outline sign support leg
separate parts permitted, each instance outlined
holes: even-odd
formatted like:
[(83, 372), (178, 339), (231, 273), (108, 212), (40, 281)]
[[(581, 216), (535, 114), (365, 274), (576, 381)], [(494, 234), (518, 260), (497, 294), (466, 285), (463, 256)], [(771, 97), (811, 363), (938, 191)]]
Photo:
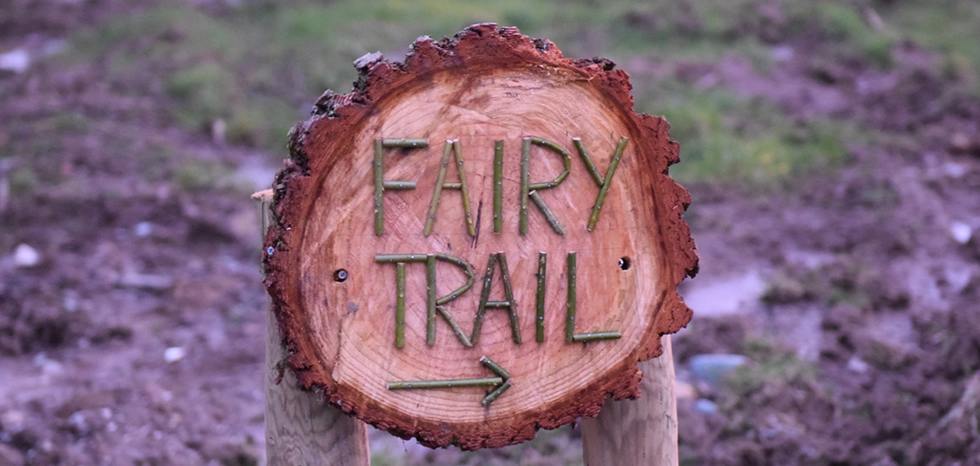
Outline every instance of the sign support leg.
[(582, 420), (583, 444), (585, 464), (591, 466), (625, 464), (634, 464), (675, 466), (679, 463), (676, 397), (674, 391), (675, 377), (670, 336), (665, 334), (661, 339), (665, 351), (661, 356), (638, 364), (643, 373), (642, 396), (636, 400), (607, 401), (597, 418)]
[[(295, 375), (284, 364), (285, 352), (275, 316), (267, 308), (267, 326), (266, 357), (264, 382), (265, 396), (266, 454), (268, 466), (317, 465), (340, 465), (367, 466), (370, 462), (370, 456), (366, 424), (317, 399), (314, 394), (300, 390)], [(267, 229), (271, 194), (270, 190), (253, 196), (259, 201), (263, 235)]]
[[(265, 381), (267, 462), (268, 466), (289, 465), (339, 465), (368, 466), (370, 458), (366, 424), (342, 412), (328, 403), (320, 402), (314, 394), (305, 392), (298, 388), (296, 379), (289, 368), (275, 366), (285, 356), (275, 318), (270, 311), (268, 321)], [(282, 378), (277, 381), (281, 372)]]

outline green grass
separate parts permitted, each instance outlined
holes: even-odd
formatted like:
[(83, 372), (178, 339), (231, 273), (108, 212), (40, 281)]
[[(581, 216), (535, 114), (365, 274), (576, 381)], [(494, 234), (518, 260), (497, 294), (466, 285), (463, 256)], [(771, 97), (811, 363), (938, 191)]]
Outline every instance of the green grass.
[[(453, 34), (471, 23), (508, 19), (529, 25), (554, 24), (567, 18), (553, 2), (530, 10), (523, 1), (509, 0), (490, 3), (471, 1), (448, 4), (433, 0), (416, 2), (390, 1), (341, 1), (323, 5), (293, 2), (286, 6), (250, 3), (221, 15), (212, 15), (185, 5), (159, 7), (132, 18), (119, 18), (72, 38), (69, 56), (76, 60), (103, 63), (108, 79), (122, 82), (136, 80), (146, 83), (146, 88), (161, 88), (173, 104), (168, 113), (177, 125), (205, 132), (217, 118), (226, 121), (230, 141), (269, 149), (282, 147), (286, 132), (296, 120), (304, 118), (313, 101), (327, 88), (348, 93), (357, 75), (351, 63), (362, 55), (378, 50), (399, 57), (418, 36), (427, 33), (439, 37)], [(566, 14), (584, 17), (584, 8), (574, 8)]]
[(637, 110), (664, 115), (671, 124), (671, 137), (681, 142), (681, 163), (671, 168), (671, 175), (683, 182), (697, 181), (770, 183), (784, 178), (811, 175), (839, 167), (846, 161), (847, 149), (843, 141), (857, 131), (842, 123), (823, 120), (792, 122), (772, 104), (759, 98), (751, 99), (740, 98), (726, 91), (716, 89), (700, 90), (690, 85), (667, 79), (637, 95)]
[(865, 59), (877, 66), (886, 67), (891, 63), (891, 49), (898, 37), (889, 30), (876, 30), (869, 26), (855, 2), (844, 0), (779, 0), (773, 1), (745, 0), (698, 0), (694, 1), (649, 2), (632, 4), (611, 22), (609, 30), (616, 39), (617, 45), (628, 51), (644, 53), (653, 49), (655, 54), (683, 58), (714, 59), (733, 52), (751, 56), (768, 55), (768, 45), (786, 42), (806, 42), (813, 39), (833, 39), (835, 47), (816, 51), (817, 54), (831, 60), (856, 58)]
[(768, 386), (778, 386), (815, 380), (817, 375), (817, 369), (815, 365), (799, 359), (793, 350), (780, 346), (772, 341), (763, 338), (747, 340), (743, 345), (743, 353), (751, 358), (754, 363), (738, 368), (727, 381), (727, 385), (735, 395), (734, 400), (729, 401), (737, 401), (746, 396), (756, 394)]
[(84, 134), (88, 132), (90, 128), (88, 119), (82, 114), (70, 112), (64, 112), (62, 113), (57, 113), (50, 117), (49, 122), (52, 130), (58, 132), (80, 134)]
[[(677, 15), (668, 16), (664, 23), (646, 24), (642, 18), (661, 11), (638, 11), (634, 1), (612, 1), (599, 8), (586, 2), (543, 1), (530, 5), (520, 0), (443, 2), (434, 0), (412, 1), (387, 0), (361, 1), (345, 0), (324, 4), (293, 2), (283, 5), (247, 2), (218, 16), (182, 4), (159, 7), (134, 17), (118, 18), (72, 38), (69, 56), (79, 60), (100, 62), (111, 81), (135, 78), (163, 90), (176, 103), (171, 115), (179, 125), (204, 131), (215, 118), (233, 121), (240, 141), (266, 147), (278, 145), (292, 121), (300, 118), (313, 100), (327, 88), (347, 93), (356, 75), (351, 62), (364, 54), (379, 50), (399, 57), (418, 35), (429, 34), (437, 38), (457, 32), (469, 24), (489, 21), (518, 26), (529, 35), (552, 38), (570, 53), (618, 55), (654, 50), (674, 56), (715, 57), (731, 46), (731, 27), (724, 21), (729, 10), (721, 0), (697, 2), (700, 30), (679, 33)], [(256, 105), (256, 96), (265, 98)]]
[(196, 160), (191, 160), (182, 163), (175, 169), (172, 178), (177, 188), (189, 192), (197, 192), (214, 189), (231, 191), (246, 194), (251, 192), (251, 186), (236, 176), (232, 168), (222, 163)]
[(974, 92), (980, 94), (980, 46), (977, 45), (980, 32), (980, 2), (973, 0), (904, 0), (889, 6), (881, 7), (880, 12), (887, 26), (916, 43), (942, 53), (944, 61), (943, 66), (948, 77), (964, 80), (971, 85)]
[[(281, 3), (252, 0), (213, 14), (184, 5), (166, 5), (133, 17), (119, 18), (73, 37), (67, 56), (103, 65), (108, 79), (130, 86), (135, 79), (149, 92), (160, 92), (170, 104), (163, 111), (174, 123), (205, 134), (217, 119), (225, 121), (228, 142), (281, 152), (289, 126), (306, 116), (313, 101), (327, 88), (346, 93), (356, 77), (352, 61), (375, 50), (399, 59), (418, 35), (428, 34), (437, 38), (452, 34), (472, 23), (487, 22), (518, 26), (527, 35), (552, 38), (569, 57), (603, 55), (623, 61), (635, 57), (657, 61), (712, 61), (732, 52), (746, 57), (762, 70), (771, 64), (771, 44), (786, 42), (805, 43), (812, 37), (834, 45), (813, 52), (826, 60), (859, 59), (883, 69), (892, 63), (892, 48), (898, 40), (909, 37), (945, 52), (950, 72), (971, 74), (980, 66), (980, 47), (973, 46), (973, 32), (980, 29), (980, 6), (970, 0), (941, 0), (945, 8), (934, 7), (923, 0), (904, 0), (881, 10), (887, 26), (880, 30), (869, 26), (863, 2), (855, 0), (712, 0), (652, 2), (613, 0), (607, 2), (542, 0), (533, 4), (519, 0), (477, 1), (340, 0), (324, 4), (296, 1)], [(672, 135), (682, 143), (682, 163), (671, 171), (684, 181), (731, 181), (759, 183), (840, 167), (846, 153), (842, 125), (826, 121), (790, 122), (778, 108), (760, 101), (739, 99), (723, 91), (701, 91), (678, 82), (633, 81), (639, 110), (667, 116), (672, 125)]]
[(12, 194), (21, 196), (26, 195), (32, 192), (38, 184), (38, 180), (34, 171), (29, 167), (19, 167), (12, 172), (9, 177), (9, 186)]

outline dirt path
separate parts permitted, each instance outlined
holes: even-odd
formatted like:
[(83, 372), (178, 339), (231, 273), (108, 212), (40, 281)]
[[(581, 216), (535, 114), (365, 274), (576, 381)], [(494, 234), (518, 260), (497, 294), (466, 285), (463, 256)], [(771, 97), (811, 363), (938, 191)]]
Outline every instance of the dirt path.
[[(852, 143), (853, 162), (837, 176), (800, 181), (791, 192), (772, 196), (740, 196), (716, 187), (691, 187), (696, 204), (691, 221), (702, 258), (701, 276), (689, 283), (687, 296), (696, 313), (691, 328), (678, 339), (677, 352), (682, 364), (695, 353), (750, 352), (753, 341), (791, 349), (796, 361), (758, 354), (754, 371), (759, 380), (743, 380), (734, 395), (703, 386), (702, 395), (720, 404), (722, 413), (705, 415), (694, 400), (682, 404), (682, 438), (701, 440), (684, 445), (692, 455), (717, 464), (807, 464), (835, 462), (854, 464), (947, 464), (954, 460), (974, 464), (980, 457), (976, 426), (953, 407), (976, 404), (969, 385), (980, 367), (980, 338), (975, 330), (980, 283), (979, 245), (974, 233), (980, 225), (980, 151), (965, 148), (980, 135), (980, 101), (938, 78), (927, 53), (906, 45), (893, 71), (838, 68), (831, 84), (803, 57), (781, 64), (764, 76), (740, 59), (728, 58), (706, 68), (695, 79), (712, 81), (746, 95), (772, 99), (794, 117), (830, 116), (847, 118), (877, 133), (873, 140)], [(698, 377), (685, 370), (680, 376), (699, 384)]]

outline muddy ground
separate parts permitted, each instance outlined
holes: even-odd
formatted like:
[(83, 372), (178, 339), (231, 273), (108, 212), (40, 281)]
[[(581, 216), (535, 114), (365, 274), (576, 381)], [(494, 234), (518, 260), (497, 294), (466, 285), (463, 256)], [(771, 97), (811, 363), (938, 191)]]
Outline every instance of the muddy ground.
[[(794, 180), (790, 186), (763, 189), (705, 183), (688, 185), (695, 203), (687, 215), (702, 259), (700, 275), (683, 286), (696, 319), (674, 339), (679, 380), (680, 441), (683, 464), (771, 464), (980, 465), (980, 220), (980, 100), (943, 72), (932, 53), (907, 42), (894, 49), (895, 65), (886, 71), (859, 61), (826, 63), (806, 53), (819, 42), (782, 43), (794, 52), (762, 74), (736, 55), (711, 64), (623, 63), (635, 81), (674, 78), (776, 102), (791, 119), (821, 116), (849, 121), (878, 136), (849, 141), (850, 161), (836, 173)], [(0, 73), (0, 141), (14, 148), (40, 147), (45, 157), (28, 160), (14, 155), (0, 160), (0, 272), (0, 464), (264, 464), (262, 380), (266, 307), (258, 264), (258, 218), (248, 194), (271, 181), (275, 156), (177, 128), (153, 110), (162, 103), (105, 85), (97, 63), (67, 67), (42, 61), (21, 72)], [(376, 433), (371, 435), (379, 464), (563, 464), (575, 462), (581, 447), (577, 428), (564, 428), (531, 445), (465, 455), (455, 450), (432, 451)], [(15, 2), (0, 22), (0, 51), (21, 45), (40, 52), (74, 29), (136, 7), (110, 2)], [(690, 363), (692, 356), (719, 353), (744, 354), (752, 360), (723, 383), (709, 383)], [(215, 187), (174, 183), (172, 174), (193, 161), (224, 167), (232, 176)], [(34, 189), (18, 193), (18, 165), (34, 167)], [(65, 108), (86, 115), (85, 126), (50, 118)]]

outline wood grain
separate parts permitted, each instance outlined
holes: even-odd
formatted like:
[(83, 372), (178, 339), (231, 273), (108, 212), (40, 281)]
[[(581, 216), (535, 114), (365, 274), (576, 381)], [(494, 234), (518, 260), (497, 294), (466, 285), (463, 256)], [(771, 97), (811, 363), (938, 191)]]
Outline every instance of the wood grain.
[(585, 464), (591, 466), (620, 465), (640, 465), (675, 466), (679, 464), (677, 410), (674, 383), (675, 377), (670, 336), (666, 335), (662, 337), (664, 353), (659, 357), (639, 364), (644, 374), (641, 397), (636, 400), (607, 401), (599, 415), (593, 419), (585, 419), (582, 423), (583, 445)]
[(277, 364), (282, 362), (286, 355), (276, 327), (276, 321), (270, 312), (266, 373), (266, 435), (267, 461), (270, 466), (313, 465), (369, 465), (370, 459), (366, 424), (345, 414), (340, 410), (318, 398), (315, 394), (300, 389), (295, 375)]
[[(696, 270), (697, 254), (681, 214), (690, 200), (686, 191), (666, 176), (667, 166), (677, 161), (677, 144), (669, 139), (666, 120), (633, 113), (627, 75), (603, 60), (571, 61), (548, 41), (534, 41), (509, 28), (481, 25), (469, 28), (452, 41), (418, 40), (403, 65), (377, 60), (358, 63), (363, 74), (354, 93), (344, 96), (324, 94), (314, 118), (293, 130), (291, 159), (276, 180), (275, 211), (278, 221), (265, 237), (267, 284), (289, 353), (289, 364), (304, 387), (316, 388), (344, 410), (378, 427), (433, 447), (456, 444), (466, 449), (502, 446), (531, 438), (538, 427), (551, 428), (597, 414), (607, 395), (617, 399), (637, 396), (640, 382), (639, 362), (661, 354), (660, 334), (675, 332), (690, 319), (690, 311), (676, 293), (677, 283)], [(492, 279), (488, 300), (515, 304), (488, 306), (476, 343), (468, 347), (434, 309), (430, 284), (441, 298), (467, 281), (464, 269), (439, 256), (433, 281), (421, 256), (439, 254), (462, 258), (477, 272), (473, 287), (441, 306), (465, 335), (472, 335), (488, 260), (495, 252), (505, 255)], [(491, 377), (479, 358), (487, 356), (511, 373), (510, 389), (484, 407), (485, 389), (469, 387), (434, 390), (387, 390), (387, 382)], [(377, 255), (416, 254), (406, 265), (404, 348), (396, 348), (396, 264), (375, 260)], [(572, 139), (579, 138), (600, 172), (605, 173), (622, 138), (628, 139), (614, 177), (602, 188), (579, 155)], [(619, 331), (620, 339), (567, 344), (566, 310), (575, 295), (575, 333)], [(544, 342), (535, 341), (538, 253), (547, 253), (544, 305)], [(502, 141), (502, 229), (494, 233), (490, 212), (495, 200), (494, 166), (498, 141)], [(415, 189), (385, 190), (379, 198), (375, 148), (384, 146), (381, 179), (415, 182)], [(392, 138), (424, 139), (427, 144), (395, 149), (377, 141)], [(607, 193), (593, 232), (587, 229), (599, 192)], [(548, 142), (530, 144), (528, 177), (521, 170), (527, 138)], [(571, 252), (577, 258), (575, 294), (567, 272)], [(528, 205), (526, 234), (519, 229), (521, 205)], [(538, 185), (535, 203), (522, 194), (528, 185)], [(434, 341), (426, 343), (431, 330), (426, 315), (436, 315)], [(513, 299), (505, 293), (504, 268), (511, 282)], [(465, 175), (469, 196), (454, 186)], [(446, 157), (451, 144), (458, 158)], [(554, 188), (543, 183), (564, 179)], [(431, 219), (432, 234), (423, 233)]]

